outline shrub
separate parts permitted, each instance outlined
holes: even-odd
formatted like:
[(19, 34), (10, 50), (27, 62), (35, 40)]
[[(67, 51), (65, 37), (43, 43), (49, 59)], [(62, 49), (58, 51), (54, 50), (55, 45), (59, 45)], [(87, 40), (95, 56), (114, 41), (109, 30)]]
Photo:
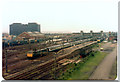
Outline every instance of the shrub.
[(78, 64), (74, 63), (75, 66), (78, 66), (76, 65)]

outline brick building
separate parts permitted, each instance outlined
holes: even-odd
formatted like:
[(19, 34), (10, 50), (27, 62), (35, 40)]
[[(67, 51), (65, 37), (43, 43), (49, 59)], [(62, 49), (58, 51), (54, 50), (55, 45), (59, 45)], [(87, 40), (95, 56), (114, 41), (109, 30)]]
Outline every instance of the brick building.
[(45, 35), (39, 32), (24, 32), (22, 33), (15, 38), (15, 40), (31, 40), (29, 39), (33, 40), (38, 39), (45, 38)]

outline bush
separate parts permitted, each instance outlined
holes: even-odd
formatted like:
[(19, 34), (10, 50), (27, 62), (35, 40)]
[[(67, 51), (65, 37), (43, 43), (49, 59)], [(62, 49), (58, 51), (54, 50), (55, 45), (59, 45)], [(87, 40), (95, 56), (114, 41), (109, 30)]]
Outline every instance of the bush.
[(64, 73), (61, 74), (64, 75)]
[(71, 72), (68, 73), (71, 74)]
[(72, 69), (75, 70), (76, 70), (76, 68)]
[(74, 63), (75, 66), (78, 66), (76, 65), (78, 64)]

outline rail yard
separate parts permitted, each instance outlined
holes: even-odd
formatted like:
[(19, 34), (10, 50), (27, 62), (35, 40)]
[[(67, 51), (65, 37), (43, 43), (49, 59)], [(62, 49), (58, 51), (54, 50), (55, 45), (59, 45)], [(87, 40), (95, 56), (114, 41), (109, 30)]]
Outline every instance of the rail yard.
[(1, 44), (2, 42), (1, 55), (1, 60), (2, 60), (1, 64), (2, 68), (1, 73), (1, 81), (40, 81), (51, 80), (49, 81), (60, 80), (64, 81), (71, 80), (79, 80), (83, 81), (90, 80), (88, 81), (97, 80), (119, 80), (118, 67), (118, 57), (119, 45), (118, 47), (119, 42), (118, 37), (119, 35), (117, 27), (119, 26), (117, 23), (117, 8), (120, 9), (117, 4), (117, 1), (106, 3), (106, 1), (99, 2), (86, 0), (87, 1), (73, 0), (71, 3), (71, 0), (63, 1), (62, 2), (57, 0), (53, 1), (47, 0), (49, 1), (35, 0), (3, 0), (1, 3), (2, 10), (1, 14), (2, 20), (0, 25), (2, 29), (2, 36)]
[(84, 57), (88, 56), (90, 52), (93, 52), (93, 46), (101, 42), (107, 38), (105, 37), (94, 37), (78, 38), (78, 36), (76, 40), (76, 38), (72, 39), (68, 38), (67, 39), (63, 38), (58, 39), (60, 40), (59, 43), (57, 43), (52, 40), (46, 40), (39, 42), (30, 43), (21, 45), (14, 45), (5, 46), (3, 49), (3, 60), (2, 58), (3, 64), (3, 68), (2, 66), (3, 73), (3, 77), (7, 80), (27, 80), (52, 79), (57, 79), (61, 73), (60, 72), (60, 71), (64, 71), (69, 63), (77, 63), (81, 61)]

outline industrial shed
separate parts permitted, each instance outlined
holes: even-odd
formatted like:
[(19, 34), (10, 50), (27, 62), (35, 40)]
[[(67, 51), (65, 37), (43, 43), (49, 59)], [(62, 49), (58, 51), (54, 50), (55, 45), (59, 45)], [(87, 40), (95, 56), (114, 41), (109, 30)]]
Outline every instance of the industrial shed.
[(45, 38), (45, 35), (39, 32), (25, 32), (21, 33), (21, 34), (17, 36), (15, 40), (33, 40), (38, 39)]

